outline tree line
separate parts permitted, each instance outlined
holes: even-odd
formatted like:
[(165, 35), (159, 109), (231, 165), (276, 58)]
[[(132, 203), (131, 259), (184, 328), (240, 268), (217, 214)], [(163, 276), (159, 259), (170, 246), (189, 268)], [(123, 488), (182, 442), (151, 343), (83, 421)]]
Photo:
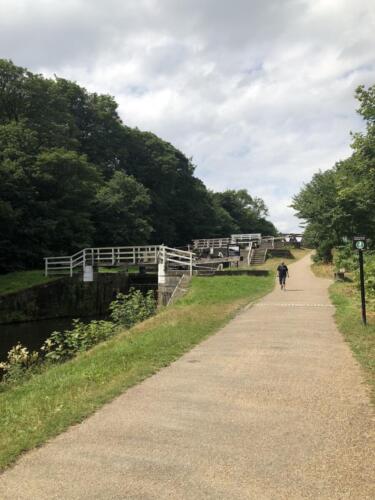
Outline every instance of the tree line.
[(267, 220), (268, 212), (263, 200), (251, 196), (245, 189), (212, 192), (194, 174), (195, 166), (182, 152), (153, 134), (126, 126), (119, 117), (118, 106), (113, 97), (90, 92), (76, 83), (63, 78), (46, 78), (39, 74), (35, 74), (4, 59), (0, 60), (0, 272), (7, 272), (14, 269), (40, 267), (44, 256), (72, 253), (84, 247), (107, 245), (126, 245), (160, 243), (179, 246), (189, 243), (192, 238), (226, 236), (232, 233), (259, 232), (272, 235), (277, 233), (275, 227)]
[(346, 159), (338, 162), (329, 170), (316, 173), (313, 177), (294, 198), (292, 206), (305, 224), (305, 242), (309, 243), (317, 249), (317, 258), (326, 262), (332, 261), (332, 248), (342, 245), (351, 240), (354, 235), (366, 235), (372, 248), (375, 241), (375, 85), (366, 88), (362, 86), (358, 87), (355, 94), (359, 104), (358, 112), (366, 122), (366, 132), (352, 134), (352, 155)]

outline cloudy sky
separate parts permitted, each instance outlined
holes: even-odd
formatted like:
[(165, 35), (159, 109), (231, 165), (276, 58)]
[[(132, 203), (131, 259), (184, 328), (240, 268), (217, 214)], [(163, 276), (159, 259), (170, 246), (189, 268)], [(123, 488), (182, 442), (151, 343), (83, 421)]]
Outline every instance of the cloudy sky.
[(357, 104), (353, 96), (354, 90), (359, 84), (375, 84), (375, 0), (49, 0), (0, 0), (0, 57), (11, 59), (17, 64), (47, 75), (57, 74), (76, 81), (90, 90), (113, 95), (119, 104), (120, 114), (126, 124), (152, 131), (175, 145), (195, 161), (197, 174), (212, 190), (247, 188), (251, 194), (263, 197), (270, 208), (271, 219), (281, 231), (298, 230), (299, 222), (288, 207), (292, 197), (316, 170), (329, 168), (338, 160), (350, 154), (350, 131), (360, 131), (364, 126), (355, 111)]

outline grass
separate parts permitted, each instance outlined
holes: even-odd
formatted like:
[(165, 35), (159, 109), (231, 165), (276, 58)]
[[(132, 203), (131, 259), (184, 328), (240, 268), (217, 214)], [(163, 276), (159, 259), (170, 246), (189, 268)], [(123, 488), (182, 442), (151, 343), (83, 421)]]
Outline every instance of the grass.
[[(335, 319), (339, 330), (350, 347), (359, 363), (363, 367), (366, 380), (369, 384), (373, 403), (375, 403), (375, 313), (373, 309), (369, 307), (367, 317), (368, 326), (364, 326), (361, 319), (361, 313), (360, 296), (358, 291), (352, 282), (347, 281), (343, 282), (336, 282), (331, 285), (329, 291), (331, 299), (335, 307)], [(317, 264), (313, 264), (312, 269), (317, 276), (325, 278), (333, 276), (333, 269), (331, 265)]]
[(280, 257), (268, 258), (264, 264), (259, 266), (254, 267), (257, 269), (265, 269), (270, 271), (276, 273), (277, 268), (280, 263), (283, 262), (287, 265), (293, 263), (309, 254), (312, 251), (309, 249), (290, 249), (293, 256), (292, 258)]
[(217, 276), (210, 278), (193, 277), (189, 293), (171, 307), (163, 310), (157, 315), (66, 363), (50, 367), (20, 385), (5, 389), (0, 395), (0, 468), (4, 468), (11, 463), (23, 452), (41, 444), (65, 430), (68, 426), (81, 421), (106, 402), (169, 364), (224, 325), (241, 307), (271, 291), (274, 283), (273, 276), (260, 277), (238, 276)]
[(282, 257), (276, 257), (267, 259), (264, 264), (260, 265), (255, 265), (247, 266), (249, 265), (242, 266), (238, 268), (233, 268), (233, 270), (237, 269), (240, 271), (245, 269), (254, 270), (267, 270), (276, 273), (277, 268), (280, 263), (283, 262), (287, 264), (291, 264), (311, 253), (311, 249), (298, 248), (300, 249), (290, 248), (292, 254), (292, 258)]
[(333, 279), (334, 270), (332, 264), (314, 263), (312, 263), (312, 269), (314, 273), (317, 277), (329, 279)]
[(56, 277), (44, 277), (44, 271), (40, 270), (31, 270), (29, 271), (20, 271), (9, 273), (4, 275), (0, 275), (0, 295), (4, 295), (26, 289), (33, 286), (49, 282), (60, 278)]

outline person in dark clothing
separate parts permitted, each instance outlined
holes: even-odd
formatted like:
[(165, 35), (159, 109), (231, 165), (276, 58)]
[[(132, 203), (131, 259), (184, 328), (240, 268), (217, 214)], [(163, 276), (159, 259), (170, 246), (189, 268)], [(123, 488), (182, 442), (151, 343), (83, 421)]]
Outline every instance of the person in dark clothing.
[(286, 278), (289, 277), (288, 267), (286, 266), (284, 262), (283, 262), (278, 266), (277, 270), (279, 279), (280, 286), (282, 290), (284, 289), (285, 291)]

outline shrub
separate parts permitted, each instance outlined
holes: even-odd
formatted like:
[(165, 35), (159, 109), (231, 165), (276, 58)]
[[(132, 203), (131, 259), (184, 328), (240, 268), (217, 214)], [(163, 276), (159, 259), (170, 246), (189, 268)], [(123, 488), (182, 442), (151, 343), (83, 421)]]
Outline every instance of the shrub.
[(44, 343), (42, 347), (46, 359), (54, 362), (68, 359), (77, 353), (82, 351), (86, 351), (96, 344), (109, 338), (116, 333), (116, 325), (108, 321), (92, 321), (86, 325), (77, 319), (73, 321), (73, 329), (61, 332), (57, 331), (53, 332), (49, 338)]
[(13, 383), (17, 382), (25, 377), (26, 372), (35, 367), (39, 363), (40, 359), (38, 352), (35, 351), (29, 352), (29, 350), (18, 342), (8, 353), (6, 362), (0, 363), (0, 369), (2, 372), (2, 378), (4, 382)]
[[(375, 298), (375, 254), (365, 253), (364, 258), (364, 273), (366, 294), (369, 301), (374, 302)], [(360, 282), (359, 271), (356, 274), (356, 280), (359, 288)]]
[(316, 252), (314, 256), (313, 257), (314, 262), (319, 262), (328, 263), (332, 262), (332, 252), (333, 246), (331, 241), (325, 240), (321, 240), (323, 241), (319, 241), (319, 243), (317, 247), (316, 248)]
[(337, 247), (336, 252), (335, 250), (333, 261), (335, 268), (337, 271), (342, 268), (345, 268), (346, 271), (355, 271), (358, 267), (358, 258), (355, 251), (353, 250), (351, 245), (352, 244), (348, 245)]
[(155, 314), (156, 308), (156, 303), (153, 292), (149, 291), (145, 296), (138, 290), (131, 288), (127, 295), (120, 293), (116, 295), (116, 300), (111, 303), (110, 307), (112, 320), (117, 324), (128, 328), (136, 323), (144, 320)]

